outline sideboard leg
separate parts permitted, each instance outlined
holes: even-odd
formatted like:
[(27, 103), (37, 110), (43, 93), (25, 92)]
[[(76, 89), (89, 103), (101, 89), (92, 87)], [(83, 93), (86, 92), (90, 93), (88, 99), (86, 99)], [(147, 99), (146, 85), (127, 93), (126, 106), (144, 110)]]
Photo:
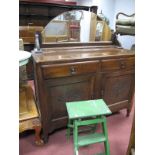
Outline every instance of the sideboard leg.
[(129, 117), (130, 115), (131, 110), (129, 109), (127, 109), (127, 112), (126, 117)]
[(43, 131), (43, 138), (42, 136), (44, 143), (47, 143), (48, 142), (48, 138), (49, 138), (47, 133), (44, 133)]
[(126, 114), (127, 118), (130, 114), (130, 112), (131, 112), (134, 105), (134, 99), (135, 95), (133, 95), (131, 101), (130, 106), (131, 107), (127, 108), (127, 116)]

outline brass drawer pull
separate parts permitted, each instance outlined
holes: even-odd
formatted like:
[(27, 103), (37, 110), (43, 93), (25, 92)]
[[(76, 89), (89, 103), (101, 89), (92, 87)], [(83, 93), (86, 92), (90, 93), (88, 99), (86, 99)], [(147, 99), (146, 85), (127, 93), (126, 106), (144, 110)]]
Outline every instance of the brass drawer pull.
[(70, 69), (71, 75), (75, 75), (77, 72), (76, 73), (76, 68), (75, 67), (71, 67)]

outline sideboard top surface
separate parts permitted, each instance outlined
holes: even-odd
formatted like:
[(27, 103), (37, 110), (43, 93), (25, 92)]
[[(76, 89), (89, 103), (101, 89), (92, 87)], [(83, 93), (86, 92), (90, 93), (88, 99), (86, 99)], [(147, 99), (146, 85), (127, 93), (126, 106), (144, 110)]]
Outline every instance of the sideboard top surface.
[(79, 60), (82, 61), (96, 59), (104, 59), (116, 57), (120, 57), (133, 56), (135, 55), (134, 51), (129, 50), (118, 47), (112, 46), (90, 46), (78, 47), (74, 46), (76, 47), (66, 47), (48, 48), (44, 48), (42, 49), (42, 53), (34, 53), (33, 56), (35, 62), (38, 63), (58, 62), (62, 62), (75, 61)]

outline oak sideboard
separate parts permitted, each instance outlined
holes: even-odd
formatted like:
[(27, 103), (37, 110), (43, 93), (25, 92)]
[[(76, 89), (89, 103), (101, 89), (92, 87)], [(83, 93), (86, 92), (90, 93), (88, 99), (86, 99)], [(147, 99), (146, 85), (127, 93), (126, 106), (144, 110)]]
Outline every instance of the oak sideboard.
[(75, 44), (68, 46), (64, 43), (65, 44), (59, 44), (59, 46), (54, 46), (46, 48), (42, 48), (42, 53), (33, 53), (34, 71), (34, 77), (36, 93), (37, 102), (40, 111), (43, 130), (43, 137), (46, 143), (48, 139), (48, 134), (53, 132), (55, 130), (61, 128), (66, 127), (67, 123), (67, 113), (66, 109), (65, 102), (74, 101), (96, 99), (100, 98), (105, 100), (112, 112), (116, 112), (122, 109), (127, 109), (127, 116), (129, 115), (131, 110), (132, 104), (132, 97), (134, 93), (135, 65), (135, 55), (134, 51), (126, 50), (120, 47), (115, 46), (110, 43), (96, 44), (94, 45), (73, 43)]

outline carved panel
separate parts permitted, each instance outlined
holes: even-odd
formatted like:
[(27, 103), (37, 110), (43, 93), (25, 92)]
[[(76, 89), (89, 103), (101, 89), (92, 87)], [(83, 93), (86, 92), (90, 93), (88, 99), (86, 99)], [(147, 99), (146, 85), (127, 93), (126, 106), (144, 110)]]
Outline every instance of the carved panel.
[(120, 72), (114, 73), (116, 72), (109, 74), (103, 74), (102, 85), (102, 96), (105, 100), (110, 106), (110, 104), (114, 104), (118, 102), (122, 102), (128, 100), (129, 100), (130, 96), (128, 95), (132, 93), (131, 92), (133, 85), (133, 81), (134, 75), (128, 72), (124, 73)]
[(49, 109), (51, 109), (50, 118), (52, 118), (53, 119), (62, 117), (67, 116), (67, 114), (65, 102), (69, 101), (73, 101), (86, 100), (91, 99), (93, 94), (94, 80), (94, 75), (89, 76), (87, 75), (79, 76), (75, 81), (75, 77), (71, 77), (67, 78), (61, 82), (59, 81), (63, 80), (61, 78), (58, 80), (53, 80), (52, 84), (47, 86), (48, 87), (47, 89), (49, 98), (48, 101), (53, 104), (47, 104), (49, 105)]

